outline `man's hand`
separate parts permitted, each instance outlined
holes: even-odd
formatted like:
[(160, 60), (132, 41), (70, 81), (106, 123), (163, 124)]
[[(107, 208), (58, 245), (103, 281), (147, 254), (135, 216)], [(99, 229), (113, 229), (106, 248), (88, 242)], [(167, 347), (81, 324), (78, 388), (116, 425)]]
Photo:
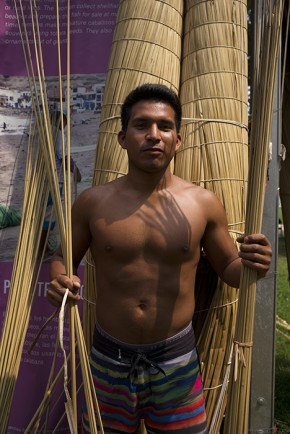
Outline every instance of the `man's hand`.
[(264, 234), (252, 234), (250, 235), (237, 237), (237, 241), (241, 243), (239, 255), (241, 259), (242, 264), (247, 266), (252, 269), (257, 271), (258, 279), (264, 277), (269, 269), (271, 263), (272, 255), (272, 249), (271, 244)]
[(48, 301), (55, 306), (59, 307), (61, 304), (65, 293), (67, 288), (69, 289), (68, 300), (76, 302), (80, 300), (80, 296), (77, 292), (80, 290), (81, 286), (80, 280), (78, 276), (74, 275), (72, 279), (65, 275), (59, 275), (50, 282), (47, 294)]

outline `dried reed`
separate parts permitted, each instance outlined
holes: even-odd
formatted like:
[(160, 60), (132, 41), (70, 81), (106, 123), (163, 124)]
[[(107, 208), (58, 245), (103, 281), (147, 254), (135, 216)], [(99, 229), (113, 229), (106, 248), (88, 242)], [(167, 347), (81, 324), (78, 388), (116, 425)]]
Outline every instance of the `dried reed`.
[[(175, 173), (183, 178), (200, 185), (215, 192), (225, 207), (229, 223), (229, 229), (235, 242), (236, 235), (244, 231), (245, 208), (245, 199), (247, 184), (248, 139), (247, 128), (248, 111), (247, 96), (247, 1), (221, 1), (217, 2), (188, 0), (186, 3), (180, 97), (182, 104), (184, 120), (182, 130), (183, 147), (177, 154), (175, 164)], [(225, 403), (224, 383), (228, 370), (235, 319), (238, 294), (237, 290), (219, 282), (198, 341), (206, 399), (206, 404), (208, 419), (212, 432), (218, 432)], [(221, 417), (213, 416), (218, 411)]]
[[(249, 176), (249, 187), (247, 201), (247, 207), (245, 233), (257, 233), (261, 231), (268, 160), (273, 108), (273, 102), (277, 65), (277, 60), (282, 24), (283, 0), (273, 1), (263, 1), (259, 3), (262, 20), (259, 37), (259, 50), (256, 54), (255, 75), (253, 93), (253, 109), (251, 139), (251, 150)], [(230, 377), (229, 396), (224, 430), (225, 434), (243, 434), (248, 432), (250, 394), (251, 366), (256, 290), (256, 284), (257, 276), (255, 271), (245, 267), (242, 271), (240, 286), (240, 294), (234, 343), (233, 366)]]

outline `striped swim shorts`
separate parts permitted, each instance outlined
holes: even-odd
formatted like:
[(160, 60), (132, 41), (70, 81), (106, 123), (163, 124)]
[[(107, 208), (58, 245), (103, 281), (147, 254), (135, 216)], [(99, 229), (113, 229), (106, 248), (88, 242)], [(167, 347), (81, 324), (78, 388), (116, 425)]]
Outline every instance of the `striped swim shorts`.
[[(95, 330), (93, 347), (91, 352), (90, 361), (100, 412), (105, 434), (130, 433), (135, 433), (142, 418), (148, 434), (170, 433), (175, 434), (208, 434), (206, 419), (205, 404), (193, 329), (191, 323), (187, 328), (171, 338), (149, 345), (134, 345), (121, 342), (109, 335), (97, 325)], [(90, 433), (89, 423), (86, 404), (84, 399), (82, 420), (84, 433)]]

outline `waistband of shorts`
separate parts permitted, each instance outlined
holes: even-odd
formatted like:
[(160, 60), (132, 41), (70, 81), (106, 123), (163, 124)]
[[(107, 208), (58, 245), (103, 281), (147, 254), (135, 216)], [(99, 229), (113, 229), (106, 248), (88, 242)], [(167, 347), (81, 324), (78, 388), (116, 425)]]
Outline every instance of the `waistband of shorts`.
[(170, 360), (188, 353), (194, 349), (195, 345), (195, 338), (192, 323), (190, 323), (187, 327), (175, 335), (164, 340), (148, 344), (129, 344), (115, 338), (102, 329), (99, 324), (96, 324), (94, 334), (93, 345), (96, 350), (109, 357), (116, 359), (130, 359), (137, 354), (142, 354), (151, 360), (160, 363), (160, 362)]

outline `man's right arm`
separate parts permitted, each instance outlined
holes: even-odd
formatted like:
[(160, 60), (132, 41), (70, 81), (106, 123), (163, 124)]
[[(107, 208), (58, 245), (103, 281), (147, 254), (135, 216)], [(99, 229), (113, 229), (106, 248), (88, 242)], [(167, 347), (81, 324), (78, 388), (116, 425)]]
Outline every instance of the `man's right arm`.
[(69, 289), (68, 298), (74, 301), (78, 301), (80, 298), (78, 292), (81, 286), (80, 280), (77, 274), (77, 269), (83, 257), (90, 246), (91, 238), (89, 223), (89, 219), (91, 190), (89, 189), (81, 194), (74, 203), (72, 210), (72, 248), (73, 270), (73, 276), (71, 277), (67, 276), (67, 272), (62, 251), (60, 247), (53, 257), (50, 264), (50, 276), (51, 280), (48, 291), (48, 299), (52, 304), (57, 306), (61, 304), (62, 300), (67, 288)]

